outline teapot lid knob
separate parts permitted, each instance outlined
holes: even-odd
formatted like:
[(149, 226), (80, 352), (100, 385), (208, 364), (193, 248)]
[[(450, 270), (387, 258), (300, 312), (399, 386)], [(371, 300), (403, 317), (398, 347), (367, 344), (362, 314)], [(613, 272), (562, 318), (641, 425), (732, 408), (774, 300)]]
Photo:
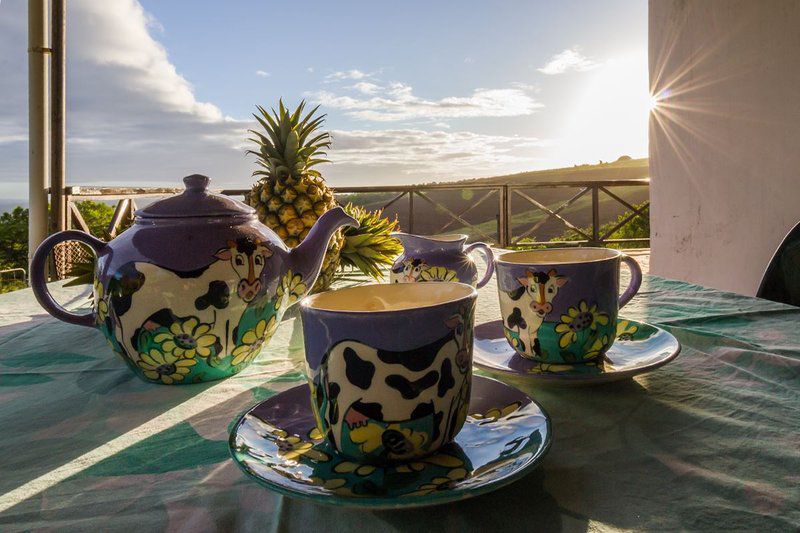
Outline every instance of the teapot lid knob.
[(184, 185), (188, 191), (197, 192), (202, 192), (208, 190), (208, 186), (210, 181), (209, 177), (203, 175), (197, 174), (192, 174), (194, 175), (187, 176), (183, 178)]
[(255, 216), (256, 212), (254, 208), (227, 196), (209, 191), (210, 179), (206, 175), (194, 174), (182, 178), (186, 189), (183, 193), (160, 200), (142, 209), (136, 211), (136, 216), (140, 218), (188, 218), (238, 216)]

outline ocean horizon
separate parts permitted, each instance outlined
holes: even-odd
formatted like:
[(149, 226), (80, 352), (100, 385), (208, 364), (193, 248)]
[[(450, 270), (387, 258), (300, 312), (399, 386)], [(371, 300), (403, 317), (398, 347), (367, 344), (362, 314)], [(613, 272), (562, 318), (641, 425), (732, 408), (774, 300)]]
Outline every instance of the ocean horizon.
[(21, 199), (0, 199), (0, 213), (9, 212), (13, 211), (14, 207), (20, 206), (24, 208), (28, 208), (28, 201), (26, 197)]

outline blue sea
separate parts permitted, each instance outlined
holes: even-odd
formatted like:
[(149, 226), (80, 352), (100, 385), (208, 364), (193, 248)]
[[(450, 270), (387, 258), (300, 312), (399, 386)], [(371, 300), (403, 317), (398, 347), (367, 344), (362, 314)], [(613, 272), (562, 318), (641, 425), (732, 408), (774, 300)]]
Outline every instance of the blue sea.
[(11, 211), (17, 206), (27, 207), (28, 203), (27, 199), (0, 199), (0, 213), (7, 212)]

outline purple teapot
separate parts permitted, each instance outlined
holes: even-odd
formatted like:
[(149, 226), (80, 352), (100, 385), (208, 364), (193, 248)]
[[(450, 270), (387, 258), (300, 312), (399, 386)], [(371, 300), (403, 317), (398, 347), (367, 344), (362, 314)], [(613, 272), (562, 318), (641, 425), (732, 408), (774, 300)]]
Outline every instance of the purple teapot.
[[(99, 328), (113, 349), (140, 378), (152, 383), (183, 384), (215, 380), (234, 375), (249, 365), (272, 336), (287, 308), (305, 296), (316, 282), (330, 237), (342, 226), (357, 226), (357, 222), (338, 207), (323, 214), (300, 245), (290, 251), (276, 234), (258, 221), (255, 210), (239, 201), (208, 191), (209, 177), (194, 175), (184, 178), (185, 192), (136, 211), (134, 225), (108, 244), (81, 231), (69, 230), (51, 236), (40, 244), (31, 263), (31, 285), (38, 302), (53, 316), (68, 323)], [(51, 297), (46, 284), (45, 268), (50, 250), (63, 241), (79, 241), (91, 247), (97, 255), (92, 313), (76, 314), (64, 309)]]

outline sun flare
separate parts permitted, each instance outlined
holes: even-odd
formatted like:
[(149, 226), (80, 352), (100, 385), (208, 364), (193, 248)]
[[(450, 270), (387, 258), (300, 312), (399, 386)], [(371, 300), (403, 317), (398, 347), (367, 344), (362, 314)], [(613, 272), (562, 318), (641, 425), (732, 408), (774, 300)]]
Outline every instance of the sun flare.
[[(648, 89), (649, 84), (646, 53), (639, 51), (608, 60), (599, 67), (587, 73), (582, 85), (582, 92), (571, 107), (561, 137), (559, 159), (566, 163), (606, 161), (613, 160), (622, 155), (642, 157), (647, 155), (647, 127), (649, 114), (655, 102)], [(580, 161), (575, 161), (576, 155), (580, 156)]]

